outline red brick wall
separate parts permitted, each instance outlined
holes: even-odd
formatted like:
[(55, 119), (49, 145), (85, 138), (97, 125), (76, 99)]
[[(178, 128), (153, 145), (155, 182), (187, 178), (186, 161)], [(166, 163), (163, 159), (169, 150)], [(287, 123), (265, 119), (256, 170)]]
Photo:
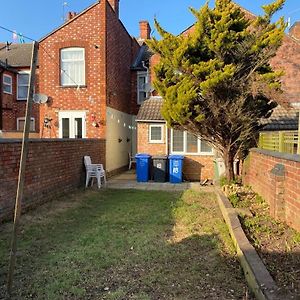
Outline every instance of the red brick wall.
[[(21, 117), (25, 117), (26, 101), (22, 100), (17, 100), (17, 74), (6, 70), (3, 74), (10, 75), (12, 78), (12, 94), (7, 94), (2, 91), (2, 98), (3, 120), (3, 131), (17, 131), (17, 118)], [(35, 118), (35, 131), (39, 133), (39, 108), (37, 104), (34, 104), (32, 110), (32, 114), (31, 116)], [(21, 69), (15, 71), (22, 71), (29, 70), (29, 68), (25, 68)], [(38, 85), (36, 85), (36, 92), (38, 89)], [(37, 81), (38, 79), (38, 70), (37, 72)], [(2, 75), (0, 79), (2, 81)]]
[[(60, 29), (41, 41), (39, 61), (40, 65), (40, 92), (46, 94), (52, 99), (45, 105), (41, 106), (41, 127), (42, 137), (55, 137), (54, 132), (58, 138), (58, 112), (61, 110), (87, 110), (86, 134), (88, 138), (105, 138), (106, 104), (106, 47), (105, 43), (106, 23), (106, 1), (102, 1), (97, 4), (78, 17), (73, 19)], [(60, 49), (67, 47), (73, 47), (76, 46), (85, 48), (86, 86), (78, 89), (75, 87), (62, 87), (60, 84)], [(52, 117), (52, 130), (42, 130), (44, 116)], [(91, 116), (93, 113), (101, 125), (97, 127), (92, 126)], [(45, 54), (44, 48), (47, 52)]]
[(282, 78), (282, 87), (285, 92), (287, 98), (286, 100), (290, 102), (298, 102), (300, 97), (300, 87), (299, 83), (300, 77), (300, 42), (295, 40), (289, 36), (285, 36), (282, 45), (279, 49), (275, 58), (273, 58), (271, 62), (272, 66), (276, 69), (283, 70), (285, 75)]
[(107, 106), (126, 113), (130, 114), (137, 111), (137, 102), (135, 96), (135, 101), (132, 101), (132, 93), (136, 88), (136, 82), (132, 89), (131, 74), (132, 76), (131, 66), (138, 52), (139, 47), (135, 40), (129, 35), (124, 26), (117, 17), (115, 13), (108, 4), (106, 17), (107, 23), (107, 86), (106, 90), (107, 96)]
[[(137, 153), (146, 153), (152, 155), (166, 155), (166, 150), (167, 152), (165, 141), (166, 137), (165, 126), (164, 129), (164, 142), (162, 143), (149, 143), (149, 127), (150, 123), (137, 123)], [(158, 123), (151, 123), (151, 125), (156, 125), (160, 123)]]
[[(131, 73), (130, 68), (132, 61), (132, 39), (107, 1), (101, 1), (79, 16), (75, 17), (61, 28), (42, 40), (40, 44), (40, 92), (46, 94), (52, 99), (45, 105), (41, 106), (41, 127), (42, 137), (58, 137), (58, 114), (60, 110), (86, 110), (86, 133), (88, 138), (105, 138), (106, 132), (106, 105), (124, 112), (131, 112)], [(63, 48), (76, 46), (85, 48), (86, 76), (86, 87), (60, 87), (60, 50)], [(53, 118), (51, 130), (42, 129), (44, 116)], [(92, 127), (91, 114), (96, 117), (99, 127)]]
[[(94, 163), (105, 163), (105, 141), (100, 139), (70, 140), (39, 140), (30, 140), (29, 147), (29, 153), (27, 162), (26, 173), (23, 207), (32, 207), (55, 198), (65, 193), (68, 193), (76, 188), (84, 186), (85, 178), (85, 172), (83, 162), (83, 155), (90, 155)], [(14, 205), (17, 183), (21, 145), (20, 140), (0, 140), (0, 221), (6, 218), (11, 218)]]
[[(252, 186), (253, 190), (262, 196), (270, 205), (270, 214), (277, 219), (284, 221), (289, 225), (299, 231), (300, 231), (300, 155), (291, 155), (264, 150), (254, 149), (250, 151), (249, 161), (245, 161), (243, 170), (244, 174), (243, 179), (245, 184)], [(281, 176), (275, 173), (273, 169), (278, 164), (284, 165), (284, 172)]]
[(214, 156), (212, 155), (185, 155), (183, 170), (184, 175), (188, 180), (193, 181), (202, 181), (206, 179), (214, 180)]
[[(214, 179), (214, 155), (185, 155), (183, 167), (183, 172), (185, 179), (192, 181), (202, 181), (205, 179)], [(137, 153), (146, 153), (152, 155), (166, 155), (167, 153), (166, 141), (165, 130), (164, 131), (164, 143), (160, 144), (155, 144), (149, 143), (149, 127), (150, 123), (143, 123), (138, 123), (137, 128), (137, 135), (138, 139), (137, 144)], [(152, 124), (158, 124), (156, 123), (151, 123)], [(170, 137), (170, 134), (167, 135)]]

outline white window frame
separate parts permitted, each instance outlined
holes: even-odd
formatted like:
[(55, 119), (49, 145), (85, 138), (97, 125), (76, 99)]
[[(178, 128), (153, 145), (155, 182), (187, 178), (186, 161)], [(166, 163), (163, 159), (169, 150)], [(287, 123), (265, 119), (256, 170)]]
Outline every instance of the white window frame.
[[(164, 125), (162, 124), (151, 124), (150, 126), (149, 124), (149, 129), (148, 133), (149, 137), (149, 143), (154, 144), (163, 144), (164, 142)], [(160, 127), (161, 131), (161, 139), (159, 140), (152, 140), (151, 137), (151, 129), (154, 127)]]
[[(13, 85), (12, 76), (7, 74), (3, 74), (3, 92), (7, 94), (10, 94), (11, 95), (13, 91)], [(10, 92), (8, 92), (4, 90), (4, 86), (9, 86), (10, 88)], [(7, 84), (5, 81), (5, 77), (8, 78), (10, 78), (10, 84)]]
[[(62, 68), (62, 62), (63, 64), (62, 56), (62, 52), (74, 51), (74, 49), (83, 51), (83, 78), (83, 83), (77, 84), (77, 83), (72, 81), (74, 79), (72, 75), (73, 74), (68, 74), (69, 77), (72, 82), (73, 83), (63, 84), (62, 79), (62, 73), (60, 76), (60, 86), (65, 87), (72, 87), (85, 86), (86, 84), (86, 63), (85, 48), (81, 47), (68, 47), (66, 48), (61, 48), (60, 51), (60, 63), (61, 73), (65, 72)], [(66, 60), (70, 62), (73, 61), (75, 60), (73, 60)], [(76, 60), (77, 61), (82, 61), (82, 60)]]
[(183, 138), (183, 151), (173, 151), (173, 129), (171, 129), (171, 138), (170, 142), (171, 146), (171, 153), (174, 154), (186, 155), (193, 156), (201, 155), (202, 156), (210, 156), (214, 155), (214, 149), (212, 148), (211, 152), (202, 152), (201, 149), (201, 138), (198, 138), (197, 142), (198, 152), (196, 153), (187, 152), (187, 131), (184, 131)]
[[(140, 105), (149, 97), (149, 90), (148, 92), (147, 87), (149, 83), (149, 73), (147, 71), (143, 71), (141, 72), (137, 72), (137, 104)], [(144, 89), (140, 89), (139, 84), (139, 77), (145, 77), (145, 87)], [(140, 92), (145, 92), (146, 94), (146, 98), (143, 100), (140, 99)]]
[(69, 127), (70, 133), (70, 139), (75, 138), (75, 118), (81, 118), (83, 119), (82, 126), (82, 139), (86, 138), (86, 111), (60, 111), (59, 114), (59, 138), (62, 138), (63, 136), (62, 119), (65, 118), (69, 118), (70, 120), (70, 129)]
[(29, 76), (28, 85), (20, 85), (23, 86), (27, 86), (29, 90), (30, 80), (30, 71), (22, 71), (18, 73), (17, 76), (17, 100), (27, 100), (27, 97), (23, 98), (20, 98), (19, 95), (19, 75), (28, 74)]
[[(25, 117), (18, 117), (17, 120), (17, 131), (20, 131), (19, 121), (24, 121), (24, 127), (25, 125)], [(33, 120), (33, 129), (29, 131), (31, 132), (35, 132), (36, 128), (35, 130), (35, 119), (36, 118), (32, 117), (30, 119), (31, 123)]]

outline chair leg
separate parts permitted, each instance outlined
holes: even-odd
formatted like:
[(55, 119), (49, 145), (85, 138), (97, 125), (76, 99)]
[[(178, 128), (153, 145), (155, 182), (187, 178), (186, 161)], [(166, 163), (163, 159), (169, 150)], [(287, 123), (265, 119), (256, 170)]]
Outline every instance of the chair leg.
[(129, 168), (128, 169), (130, 170), (132, 165), (132, 161), (130, 160), (129, 164)]
[(102, 188), (101, 187), (101, 177), (99, 176), (97, 176), (97, 179), (98, 189)]
[(88, 175), (86, 177), (86, 183), (85, 187), (87, 188), (88, 187), (89, 179), (90, 179)]
[(103, 175), (105, 186), (107, 184), (106, 173), (104, 173), (104, 177)]

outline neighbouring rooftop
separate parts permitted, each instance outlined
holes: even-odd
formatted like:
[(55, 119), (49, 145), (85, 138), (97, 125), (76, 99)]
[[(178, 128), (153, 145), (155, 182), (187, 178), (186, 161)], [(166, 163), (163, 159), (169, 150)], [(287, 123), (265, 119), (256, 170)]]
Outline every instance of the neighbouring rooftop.
[(158, 96), (151, 96), (149, 99), (145, 100), (143, 104), (142, 104), (137, 116), (136, 121), (160, 121), (165, 122), (165, 121), (161, 114), (161, 109), (163, 104), (163, 100), (162, 97)]
[(7, 43), (0, 43), (0, 61), (1, 61), (11, 67), (27, 67), (31, 65), (31, 61), (32, 45), (31, 43), (15, 44), (11, 44), (7, 47), (5, 47)]

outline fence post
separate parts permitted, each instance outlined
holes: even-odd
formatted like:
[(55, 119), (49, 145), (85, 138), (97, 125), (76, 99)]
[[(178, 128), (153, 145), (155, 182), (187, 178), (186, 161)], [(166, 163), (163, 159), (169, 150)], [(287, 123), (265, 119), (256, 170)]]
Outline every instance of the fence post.
[(263, 136), (261, 132), (259, 134), (258, 147), (262, 149), (263, 149)]
[(284, 132), (280, 131), (279, 134), (279, 152), (284, 152)]

